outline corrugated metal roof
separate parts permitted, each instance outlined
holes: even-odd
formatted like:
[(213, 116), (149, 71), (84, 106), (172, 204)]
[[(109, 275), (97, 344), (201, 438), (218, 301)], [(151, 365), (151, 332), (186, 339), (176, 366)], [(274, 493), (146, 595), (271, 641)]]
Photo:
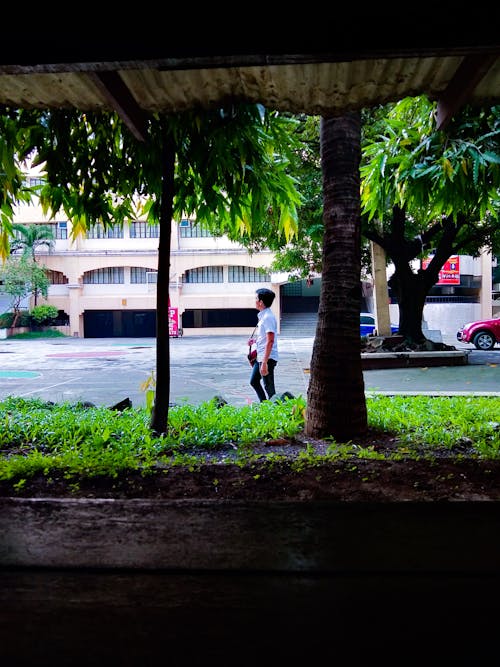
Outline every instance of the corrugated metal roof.
[[(55, 108), (78, 108), (82, 110), (110, 110), (114, 108), (90, 74), (101, 71), (114, 71), (127, 86), (138, 106), (145, 112), (177, 112), (193, 107), (211, 108), (223, 101), (241, 101), (260, 102), (269, 107), (287, 111), (326, 115), (397, 100), (408, 95), (426, 94), (434, 100), (446, 89), (464, 58), (459, 55), (364, 59), (336, 62), (307, 62), (228, 66), (201, 66), (184, 69), (177, 66), (170, 68), (159, 61), (96, 64), (52, 65), (29, 67), (0, 67), (0, 104), (16, 107)], [(500, 100), (500, 59), (498, 56), (484, 77), (471, 92), (470, 102), (479, 102)]]
[[(212, 108), (223, 103), (258, 102), (269, 108), (292, 112), (328, 116), (398, 100), (407, 96), (425, 94), (438, 102), (438, 127), (443, 127), (463, 103), (487, 104), (500, 102), (500, 43), (496, 43), (480, 42), (481, 46), (475, 46), (473, 41), (443, 44), (438, 40), (421, 48), (415, 44), (391, 46), (381, 40), (369, 47), (363, 39), (355, 49), (347, 38), (335, 48), (304, 52), (235, 50), (212, 56), (208, 50), (168, 52), (168, 44), (161, 57), (145, 59), (143, 46), (130, 44), (128, 51), (121, 42), (116, 48), (122, 59), (102, 60), (102, 47), (94, 51), (94, 57), (74, 57), (62, 48), (59, 56), (41, 58), (18, 57), (9, 50), (7, 56), (0, 53), (0, 105), (29, 108), (76, 108), (82, 110), (117, 111), (137, 138), (145, 140), (146, 114), (155, 112), (176, 113), (192, 108)], [(107, 44), (106, 54), (113, 52), (112, 44)], [(163, 49), (155, 44), (155, 54)]]

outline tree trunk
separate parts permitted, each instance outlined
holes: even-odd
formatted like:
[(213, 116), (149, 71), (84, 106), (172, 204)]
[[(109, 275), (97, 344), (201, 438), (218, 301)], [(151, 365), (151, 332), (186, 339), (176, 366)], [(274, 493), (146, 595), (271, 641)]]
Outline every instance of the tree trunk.
[[(394, 265), (395, 269), (388, 282), (398, 302), (399, 314), (398, 334), (404, 336), (406, 342), (411, 348), (442, 349), (442, 344), (429, 341), (422, 332), (423, 313), (427, 296), (432, 286), (436, 284), (439, 278), (439, 272), (448, 258), (459, 251), (460, 245), (456, 244), (457, 235), (466, 222), (465, 216), (459, 214), (456, 221), (451, 216), (435, 224), (420, 235), (409, 238), (405, 237), (406, 214), (404, 209), (394, 206), (389, 233), (383, 234), (371, 231), (366, 233), (367, 238), (381, 246)], [(428, 246), (433, 248), (432, 258), (426, 269), (420, 268), (416, 273), (410, 264), (419, 257)]]
[(373, 288), (374, 310), (376, 321), (376, 329), (379, 336), (391, 336), (391, 323), (388, 294), (388, 287), (385, 251), (381, 246), (372, 241), (371, 244), (371, 257), (373, 281)]
[(171, 235), (173, 208), (175, 160), (175, 149), (173, 141), (170, 136), (163, 136), (162, 160), (164, 168), (162, 175), (162, 190), (160, 206), (160, 232), (158, 254), (157, 296), (156, 319), (156, 388), (154, 405), (152, 410), (150, 426), (153, 432), (158, 435), (166, 434), (168, 426), (168, 417), (170, 393), (170, 349), (168, 307), (169, 299), (170, 253)]
[(359, 326), (361, 291), (360, 202), (360, 113), (354, 112), (336, 118), (323, 118), (321, 124), (321, 155), (323, 178), (324, 228), (322, 282), (316, 334), (312, 354), (310, 379), (307, 402), (306, 434), (313, 437), (332, 437), (343, 442), (367, 432), (367, 414), (361, 358), (361, 340)]
[(11, 327), (14, 328), (17, 326), (17, 322), (19, 321), (21, 313), (18, 307), (14, 307), (13, 310), (14, 317), (13, 318)]
[(416, 274), (409, 269), (404, 271), (400, 271), (396, 270), (389, 280), (389, 284), (397, 299), (399, 311), (399, 327), (398, 334), (404, 336), (406, 342), (410, 344), (421, 345), (426, 342), (426, 338), (422, 331), (423, 310), (425, 305), (426, 297), (428, 290), (426, 283), (421, 274)]

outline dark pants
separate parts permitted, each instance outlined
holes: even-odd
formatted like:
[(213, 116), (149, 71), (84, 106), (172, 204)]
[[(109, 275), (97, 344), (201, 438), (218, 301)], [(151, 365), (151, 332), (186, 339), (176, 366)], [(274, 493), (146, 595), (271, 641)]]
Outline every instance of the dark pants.
[[(277, 362), (273, 359), (268, 359), (268, 376), (262, 376), (260, 372), (260, 363), (255, 363), (252, 368), (250, 379), (250, 384), (256, 392), (258, 397), (261, 402), (272, 397), (276, 393), (274, 381), (274, 372)], [(264, 389), (262, 388), (261, 380), (263, 381)]]

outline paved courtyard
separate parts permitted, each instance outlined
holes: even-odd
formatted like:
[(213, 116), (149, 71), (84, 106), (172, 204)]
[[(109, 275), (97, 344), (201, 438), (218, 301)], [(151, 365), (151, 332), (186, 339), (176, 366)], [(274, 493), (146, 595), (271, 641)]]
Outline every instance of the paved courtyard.
[[(39, 340), (0, 340), (0, 400), (10, 395), (42, 398), (46, 400), (75, 402), (81, 400), (110, 406), (128, 397), (134, 406), (145, 405), (145, 395), (140, 385), (151, 375), (156, 366), (156, 344), (154, 338), (120, 339), (112, 338), (98, 339), (58, 338)], [(245, 405), (255, 401), (256, 397), (249, 383), (250, 366), (246, 360), (246, 336), (203, 336), (171, 339), (171, 401), (178, 404), (187, 403), (197, 404), (220, 394), (232, 405)], [(377, 392), (386, 393), (500, 393), (500, 348), (488, 353), (471, 351), (470, 359), (475, 362), (459, 367), (408, 368), (364, 371), (366, 394)], [(276, 387), (278, 394), (288, 391), (297, 396), (307, 394), (313, 338), (287, 338), (280, 340), (280, 361), (276, 370)]]

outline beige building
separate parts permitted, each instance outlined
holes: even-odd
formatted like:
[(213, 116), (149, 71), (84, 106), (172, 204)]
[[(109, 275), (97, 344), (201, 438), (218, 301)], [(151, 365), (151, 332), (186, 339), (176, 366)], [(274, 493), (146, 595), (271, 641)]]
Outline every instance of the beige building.
[[(23, 224), (48, 224), (53, 227), (55, 243), (50, 251), (43, 245), (37, 252), (38, 261), (48, 268), (51, 282), (46, 303), (56, 306), (68, 324), (62, 328), (65, 334), (81, 337), (154, 337), (156, 333), (156, 277), (158, 254), (159, 228), (140, 220), (132, 221), (127, 225), (107, 228), (97, 225), (88, 230), (85, 236), (72, 239), (72, 223), (61, 215), (50, 221), (44, 217), (41, 206), (21, 204), (15, 212), (15, 222)], [(269, 268), (275, 256), (269, 250), (250, 255), (245, 248), (225, 237), (212, 237), (191, 220), (183, 219), (172, 223), (169, 296), (171, 335), (205, 335), (250, 334), (256, 322), (255, 291), (258, 287), (269, 287), (278, 295), (272, 308), (280, 325), (286, 313), (317, 312), (321, 280), (289, 282), (286, 274), (271, 273)], [(498, 314), (498, 308), (498, 285), (492, 285), (492, 269), (497, 261), (488, 254), (480, 258), (460, 257), (460, 286), (435, 288), (427, 299), (424, 314), (426, 327), (451, 337), (464, 322)], [(371, 297), (371, 283), (363, 282), (365, 297), (361, 310), (375, 311)], [(393, 323), (398, 323), (398, 305), (391, 302), (389, 318)], [(37, 179), (38, 175), (32, 171), (27, 178)]]
[[(80, 337), (137, 336), (156, 336), (156, 277), (158, 256), (159, 226), (152, 226), (141, 220), (133, 221), (123, 227), (118, 225), (105, 230), (101, 225), (94, 226), (83, 236), (72, 239), (72, 223), (60, 215), (51, 221), (44, 217), (41, 207), (36, 205), (19, 205), (15, 213), (15, 222), (22, 224), (48, 224), (53, 227), (55, 242), (53, 249), (42, 246), (37, 250), (38, 262), (48, 268), (51, 282), (46, 302), (57, 307), (62, 316), (66, 315), (69, 321), (65, 333)], [(225, 237), (214, 237), (194, 224), (192, 220), (173, 221), (171, 240), (171, 260), (169, 295), (171, 335), (249, 334), (256, 323), (255, 289), (268, 286), (280, 295), (280, 284), (286, 282), (286, 276), (268, 272), (274, 255), (268, 250), (254, 254)], [(272, 306), (280, 323), (280, 301), (278, 297)]]

